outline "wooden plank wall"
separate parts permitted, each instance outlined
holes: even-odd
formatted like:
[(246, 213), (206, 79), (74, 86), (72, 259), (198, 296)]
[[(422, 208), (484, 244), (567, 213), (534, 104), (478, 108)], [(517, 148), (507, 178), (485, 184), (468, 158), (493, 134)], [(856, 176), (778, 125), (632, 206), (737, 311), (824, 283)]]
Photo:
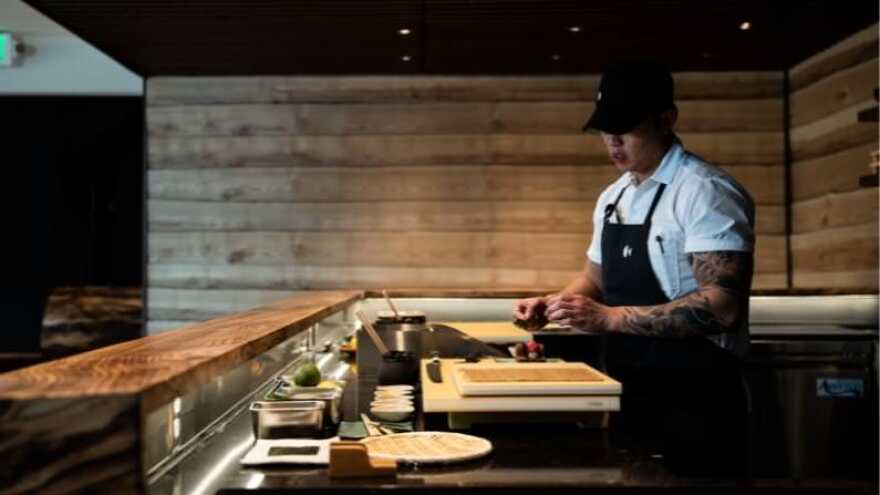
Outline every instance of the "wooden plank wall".
[[(263, 304), (301, 290), (326, 288), (551, 287), (563, 285), (582, 267), (591, 233), (591, 214), (595, 198), (618, 175), (608, 160), (600, 138), (579, 131), (592, 108), (598, 77), (245, 77), (155, 78), (148, 81), (149, 168), (148, 173), (148, 317), (154, 329)], [(684, 73), (676, 75), (680, 115), (678, 130), (687, 147), (726, 168), (750, 190), (757, 203), (758, 254), (756, 288), (783, 288), (786, 284), (783, 169), (784, 152), (782, 73)]]
[(878, 86), (878, 28), (876, 24), (790, 69), (790, 135), (792, 151), (792, 280), (794, 288), (817, 289), (876, 289), (878, 285), (878, 188), (859, 188), (859, 177), (869, 174), (870, 152), (878, 149), (878, 122), (858, 122), (857, 113), (878, 106), (873, 94)]

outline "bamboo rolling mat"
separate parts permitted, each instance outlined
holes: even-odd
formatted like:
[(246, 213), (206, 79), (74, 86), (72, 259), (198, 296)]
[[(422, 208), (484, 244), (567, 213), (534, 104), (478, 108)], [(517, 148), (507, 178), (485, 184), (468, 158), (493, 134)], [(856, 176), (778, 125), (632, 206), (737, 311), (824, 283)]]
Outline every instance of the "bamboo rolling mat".
[(399, 462), (434, 463), (445, 463), (465, 461), (478, 458), (486, 455), (492, 451), (492, 444), (485, 439), (473, 436), (449, 432), (412, 432), (406, 433), (369, 437), (361, 441), (367, 446), (370, 457), (393, 459)]
[(603, 377), (598, 374), (587, 369), (573, 368), (543, 368), (539, 369), (464, 369), (460, 371), (462, 377), (471, 382), (498, 382), (502, 383), (513, 382), (594, 382), (603, 381)]

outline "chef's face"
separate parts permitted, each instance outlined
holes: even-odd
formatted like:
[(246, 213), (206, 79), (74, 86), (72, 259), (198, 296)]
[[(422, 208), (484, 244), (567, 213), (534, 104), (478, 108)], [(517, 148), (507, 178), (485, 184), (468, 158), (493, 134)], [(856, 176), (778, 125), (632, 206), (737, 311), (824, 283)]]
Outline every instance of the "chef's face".
[(642, 121), (636, 128), (627, 133), (618, 135), (600, 132), (612, 163), (622, 172), (632, 172), (636, 174), (642, 179), (653, 171), (659, 164), (669, 145), (672, 134), (672, 128), (678, 113), (672, 108), (659, 116), (651, 116)]

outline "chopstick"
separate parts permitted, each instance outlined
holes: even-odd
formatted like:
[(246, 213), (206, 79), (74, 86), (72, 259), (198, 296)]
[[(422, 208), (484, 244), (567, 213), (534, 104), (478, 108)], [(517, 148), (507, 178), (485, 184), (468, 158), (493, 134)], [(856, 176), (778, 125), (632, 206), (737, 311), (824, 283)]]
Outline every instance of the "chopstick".
[(387, 290), (382, 289), (382, 293), (386, 301), (394, 315), (395, 320), (399, 319), (399, 313), (396, 307), (390, 298), (387, 291)]
[(367, 415), (363, 413), (360, 414), (361, 419), (364, 424), (369, 436), (380, 436), (383, 434), (379, 428), (376, 423), (369, 419)]
[(376, 347), (382, 355), (388, 354), (389, 350), (373, 328), (370, 322), (362, 311), (357, 311), (356, 315), (360, 320), (366, 332)]

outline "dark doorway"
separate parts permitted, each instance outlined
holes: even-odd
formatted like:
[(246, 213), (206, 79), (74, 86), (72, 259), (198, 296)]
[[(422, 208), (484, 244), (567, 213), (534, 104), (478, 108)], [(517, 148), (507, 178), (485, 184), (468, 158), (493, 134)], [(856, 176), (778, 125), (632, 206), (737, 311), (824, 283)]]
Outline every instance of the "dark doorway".
[(142, 286), (144, 113), (142, 97), (0, 97), (0, 142), (3, 148), (0, 172), (3, 241), (0, 246), (5, 275), (0, 283), (0, 307), (3, 317), (0, 333), (0, 353), (21, 352), (39, 352), (41, 323), (46, 300), (54, 287), (94, 285), (109, 286)]

